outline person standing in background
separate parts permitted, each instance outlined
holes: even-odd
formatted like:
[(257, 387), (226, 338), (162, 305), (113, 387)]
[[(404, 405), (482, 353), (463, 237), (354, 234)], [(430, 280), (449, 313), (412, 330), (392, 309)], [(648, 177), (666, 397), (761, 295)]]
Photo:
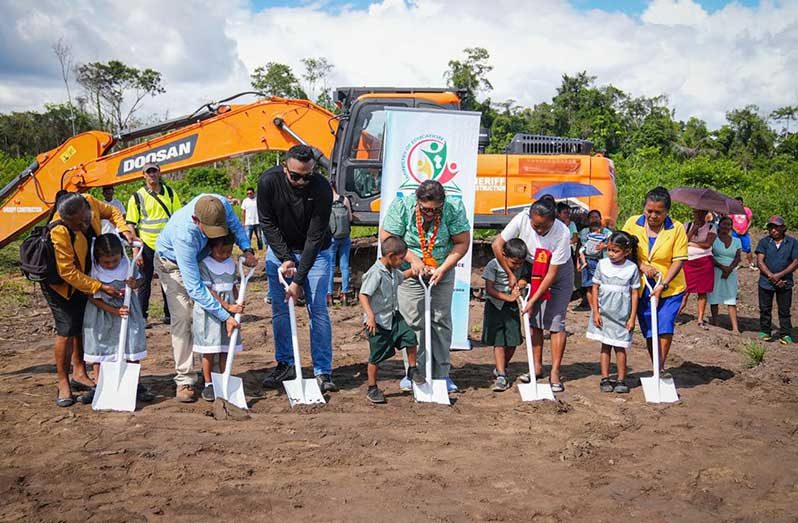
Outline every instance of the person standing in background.
[[(123, 219), (126, 215), (126, 210), (124, 204), (114, 197), (115, 188), (111, 185), (102, 187), (102, 192), (105, 202), (117, 208), (121, 212)], [(101, 222), (101, 234), (115, 233), (119, 232), (110, 220), (104, 219)]]
[[(143, 249), (141, 270), (143, 281), (138, 293), (142, 312), (146, 323), (148, 316), (152, 282), (154, 271), (154, 253), (157, 240), (172, 214), (181, 208), (182, 204), (176, 193), (161, 180), (161, 174), (159, 164), (149, 163), (143, 167), (144, 186), (132, 194), (128, 202), (126, 219), (129, 224), (136, 228), (138, 234), (143, 244)], [(161, 281), (164, 314), (163, 323), (168, 325), (172, 322), (165, 292)]]
[(351, 205), (348, 198), (337, 193), (336, 184), (332, 180), (331, 185), (333, 197), (330, 218), (330, 228), (332, 235), (332, 265), (330, 273), (330, 280), (327, 298), (328, 305), (332, 304), (333, 281), (336, 265), (340, 263), (341, 279), (341, 289), (340, 298), (343, 305), (347, 305), (348, 301), (350, 273), (349, 259), (351, 248), (351, 230), (352, 214)]
[[(754, 261), (751, 246), (751, 241), (749, 231), (753, 221), (753, 214), (750, 208), (744, 206), (744, 214), (734, 214), (730, 215), (733, 226), (732, 236), (740, 240), (742, 250), (746, 256), (746, 262), (751, 270), (758, 270), (757, 266)], [(740, 195), (735, 198), (742, 205), (744, 204), (743, 199)]]
[(246, 197), (241, 203), (242, 215), (242, 220), (248, 239), (252, 242), (252, 234), (255, 234), (259, 251), (263, 249), (263, 244), (262, 233), (258, 215), (257, 202), (254, 188), (250, 187), (246, 189)]

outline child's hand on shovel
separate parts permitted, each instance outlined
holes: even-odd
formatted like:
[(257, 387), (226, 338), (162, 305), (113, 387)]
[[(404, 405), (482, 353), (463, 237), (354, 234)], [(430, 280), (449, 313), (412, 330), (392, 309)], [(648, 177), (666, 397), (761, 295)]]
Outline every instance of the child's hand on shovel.
[(244, 312), (244, 305), (242, 304), (228, 304), (226, 308), (227, 312), (231, 314), (240, 314)]
[(125, 292), (109, 284), (103, 284), (100, 290), (111, 297), (123, 297)]
[(240, 326), (233, 316), (230, 316), (226, 321), (226, 326), (227, 334), (228, 336), (232, 336), (233, 332)]
[(124, 306), (117, 309), (117, 315), (120, 317), (125, 317), (129, 315), (129, 308)]

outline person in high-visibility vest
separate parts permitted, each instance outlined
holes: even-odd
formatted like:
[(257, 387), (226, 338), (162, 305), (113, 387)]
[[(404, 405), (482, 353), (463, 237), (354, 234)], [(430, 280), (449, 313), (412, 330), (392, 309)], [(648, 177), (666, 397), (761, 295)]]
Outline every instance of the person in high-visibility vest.
[[(182, 206), (180, 199), (173, 190), (161, 181), (160, 165), (153, 163), (144, 164), (143, 170), (144, 186), (132, 194), (128, 202), (126, 218), (127, 222), (135, 227), (143, 243), (142, 270), (144, 282), (138, 293), (142, 311), (146, 322), (148, 312), (154, 268), (153, 260), (156, 241), (172, 214)], [(171, 321), (165, 293), (162, 287), (164, 315), (163, 322), (168, 325)]]

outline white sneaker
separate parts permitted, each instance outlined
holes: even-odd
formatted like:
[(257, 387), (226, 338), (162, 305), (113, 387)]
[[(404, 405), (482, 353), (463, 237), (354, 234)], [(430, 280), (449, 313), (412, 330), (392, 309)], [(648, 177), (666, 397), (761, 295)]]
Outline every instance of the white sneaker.
[(401, 391), (406, 392), (412, 392), (412, 381), (406, 376), (400, 380), (400, 382), (399, 386)]
[(447, 387), (447, 391), (450, 393), (455, 393), (459, 391), (459, 389), (457, 385), (450, 379), (452, 378), (447, 377), (446, 380)]

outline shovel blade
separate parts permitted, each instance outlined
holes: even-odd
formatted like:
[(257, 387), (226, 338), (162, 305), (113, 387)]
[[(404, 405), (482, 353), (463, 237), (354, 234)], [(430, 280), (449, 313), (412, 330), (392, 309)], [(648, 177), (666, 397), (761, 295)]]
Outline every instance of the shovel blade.
[(135, 410), (137, 390), (140, 372), (140, 364), (123, 362), (103, 362), (100, 366), (100, 371), (92, 404), (93, 410), (110, 410), (131, 412)]
[(653, 377), (645, 377), (640, 379), (645, 399), (649, 403), (671, 403), (678, 402), (679, 398), (672, 378), (660, 378), (659, 382)]
[(212, 383), (215, 397), (223, 399), (243, 410), (248, 410), (248, 406), (245, 398), (243, 382), (241, 378), (233, 376), (227, 376), (225, 379), (225, 375), (220, 373), (211, 373)]
[(518, 389), (523, 401), (527, 402), (543, 400), (549, 400), (554, 401), (554, 395), (551, 386), (547, 383), (540, 384), (536, 383), (518, 383)]
[(292, 380), (282, 381), (292, 409), (296, 404), (325, 404), (326, 402), (316, 379), (304, 379), (300, 377)]
[(447, 405), (450, 405), (450, 401), (446, 381), (442, 379), (434, 379), (422, 385), (420, 385), (413, 383), (413, 391), (415, 402), (424, 403), (435, 403)]

